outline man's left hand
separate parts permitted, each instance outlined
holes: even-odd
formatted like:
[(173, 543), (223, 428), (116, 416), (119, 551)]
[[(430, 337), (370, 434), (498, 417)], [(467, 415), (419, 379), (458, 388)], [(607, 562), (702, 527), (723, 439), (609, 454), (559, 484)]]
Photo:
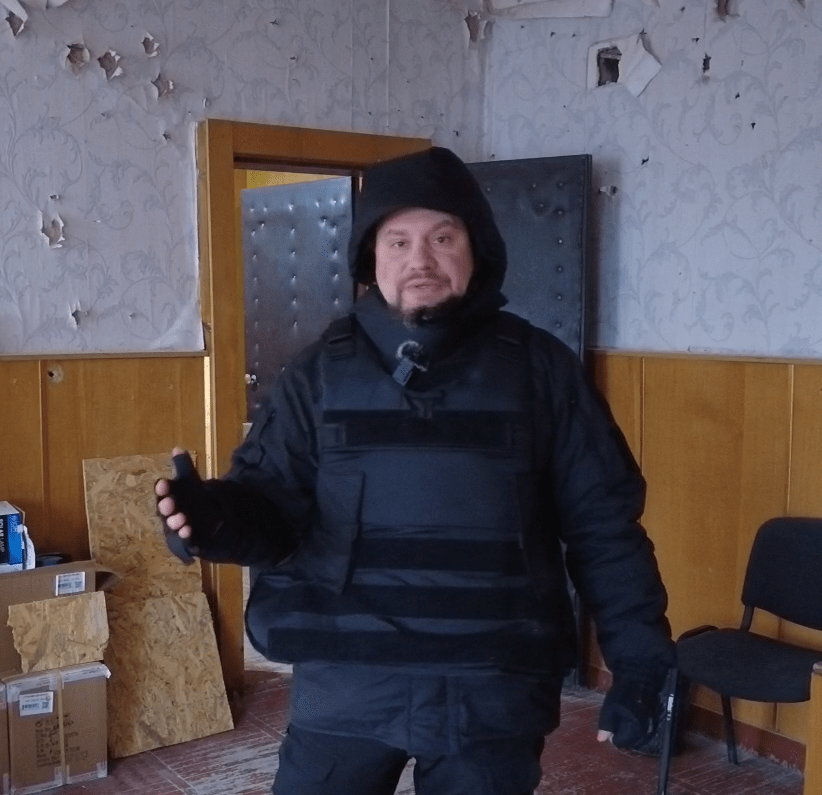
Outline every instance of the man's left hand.
[(660, 691), (663, 681), (658, 675), (640, 679), (615, 673), (613, 684), (605, 698), (600, 714), (597, 738), (599, 742), (611, 741), (617, 748), (628, 749), (637, 749), (648, 743), (655, 733), (660, 713)]

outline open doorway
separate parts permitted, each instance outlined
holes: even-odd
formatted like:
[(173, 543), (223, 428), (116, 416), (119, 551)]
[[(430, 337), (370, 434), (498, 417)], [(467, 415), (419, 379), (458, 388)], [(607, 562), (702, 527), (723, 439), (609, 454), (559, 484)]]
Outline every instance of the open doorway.
[[(353, 174), (381, 161), (424, 150), (432, 145), (427, 139), (287, 127), (207, 119), (197, 127), (198, 202), (201, 287), (201, 301), (207, 351), (206, 368), (206, 474), (216, 476), (228, 469), (231, 453), (240, 441), (247, 412), (246, 404), (243, 279), (242, 260), (237, 256), (238, 222), (234, 206), (236, 170), (273, 171), (308, 171)], [(204, 565), (204, 586), (212, 607), (225, 682), (229, 693), (241, 692), (244, 684), (243, 570), (235, 566)]]

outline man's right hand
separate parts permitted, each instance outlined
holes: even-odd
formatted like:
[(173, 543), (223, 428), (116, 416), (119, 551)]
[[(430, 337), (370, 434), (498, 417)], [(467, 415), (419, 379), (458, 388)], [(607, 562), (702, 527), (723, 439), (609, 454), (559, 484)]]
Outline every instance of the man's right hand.
[[(172, 532), (176, 533), (181, 539), (186, 540), (190, 539), (192, 535), (192, 529), (185, 514), (180, 511), (172, 494), (172, 482), (167, 479), (160, 479), (155, 484), (155, 493), (157, 497), (157, 511), (162, 519), (167, 533)], [(189, 456), (188, 452), (176, 446), (172, 453), (174, 460), (183, 455)], [(175, 479), (181, 475), (175, 462)]]
[(218, 509), (195, 468), (189, 452), (175, 446), (172, 454), (175, 471), (174, 479), (159, 479), (155, 485), (158, 514), (162, 520), (167, 544), (171, 552), (186, 564), (193, 563), (193, 555), (198, 555), (200, 545), (213, 537), (221, 522)]

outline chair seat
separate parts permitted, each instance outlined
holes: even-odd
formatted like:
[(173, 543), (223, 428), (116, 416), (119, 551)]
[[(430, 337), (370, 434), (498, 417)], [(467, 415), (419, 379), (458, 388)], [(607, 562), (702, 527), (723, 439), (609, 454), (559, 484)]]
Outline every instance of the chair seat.
[(753, 633), (734, 629), (716, 629), (680, 640), (677, 644), (678, 668), (691, 681), (705, 685), (718, 692), (727, 696), (762, 702), (800, 702), (810, 699), (810, 683), (814, 663), (822, 661), (822, 652), (799, 647)]

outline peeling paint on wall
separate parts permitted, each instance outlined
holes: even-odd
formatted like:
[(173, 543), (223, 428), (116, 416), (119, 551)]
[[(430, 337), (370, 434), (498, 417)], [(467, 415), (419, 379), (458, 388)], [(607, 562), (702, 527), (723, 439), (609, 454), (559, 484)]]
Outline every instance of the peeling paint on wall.
[(615, 83), (623, 86), (637, 97), (661, 69), (661, 65), (657, 59), (647, 51), (644, 42), (642, 32), (634, 36), (597, 43), (589, 49), (587, 82), (589, 90)]
[(611, 45), (597, 50), (597, 63), (598, 75), (597, 86), (618, 82), (620, 75), (619, 65), (622, 55), (618, 47)]
[(24, 7), (16, 0), (0, 0), (0, 4), (8, 10), (9, 14), (7, 20), (11, 17), (15, 17), (21, 22), (21, 26), (28, 19), (28, 15)]
[(162, 74), (158, 74), (157, 78), (151, 81), (152, 85), (156, 88), (158, 100), (170, 94), (174, 87), (173, 81), (165, 79)]
[[(51, 8), (59, 7), (65, 4), (69, 0), (26, 0), (25, 6), (16, 0), (0, 0), (0, 4), (10, 12), (6, 19), (12, 27), (13, 32), (17, 29), (15, 36), (20, 32), (27, 21), (29, 17), (26, 6), (31, 7), (37, 10), (44, 10)], [(16, 21), (12, 24), (12, 17)]]
[(156, 57), (159, 53), (159, 45), (155, 38), (146, 32), (141, 42), (145, 52), (148, 57)]
[(79, 74), (82, 70), (90, 61), (90, 54), (87, 48), (81, 44), (69, 44), (67, 49), (66, 64), (75, 74)]
[(464, 21), (465, 21), (468, 34), (468, 50), (476, 49), (485, 41), (489, 40), (493, 26), (494, 20), (483, 13), (469, 10)]
[(55, 214), (46, 219), (41, 212), (39, 217), (40, 231), (47, 241), (49, 248), (60, 248), (65, 240), (63, 232), (64, 228), (63, 222), (59, 215)]
[(716, 8), (717, 14), (721, 19), (725, 20), (729, 17), (738, 17), (739, 15), (737, 8), (737, 0), (716, 0)]
[(8, 23), (14, 37), (16, 38), (22, 31), (26, 21), (21, 17), (10, 11), (6, 18), (6, 22)]
[(469, 34), (469, 39), (470, 43), (476, 43), (479, 39), (482, 26), (482, 20), (478, 12), (469, 12), (465, 18), (465, 20)]
[(116, 77), (122, 76), (123, 71), (120, 65), (121, 58), (115, 50), (108, 49), (103, 55), (98, 58), (98, 62), (105, 72), (108, 81)]

